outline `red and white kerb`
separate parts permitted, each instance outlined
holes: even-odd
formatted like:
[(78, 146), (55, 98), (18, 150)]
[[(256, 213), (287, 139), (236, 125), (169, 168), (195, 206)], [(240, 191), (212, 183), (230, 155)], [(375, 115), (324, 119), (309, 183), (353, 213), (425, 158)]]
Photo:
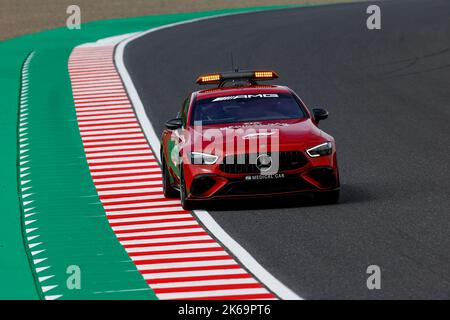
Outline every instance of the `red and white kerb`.
[(83, 145), (93, 181), (111, 227), (137, 268), (159, 299), (276, 299), (275, 295), (269, 291), (252, 275), (248, 272), (201, 226), (190, 212), (183, 210), (178, 199), (165, 199), (162, 192), (162, 180), (160, 167), (143, 133), (113, 61), (114, 46), (75, 47), (69, 59), (69, 72), (72, 85), (77, 118)]

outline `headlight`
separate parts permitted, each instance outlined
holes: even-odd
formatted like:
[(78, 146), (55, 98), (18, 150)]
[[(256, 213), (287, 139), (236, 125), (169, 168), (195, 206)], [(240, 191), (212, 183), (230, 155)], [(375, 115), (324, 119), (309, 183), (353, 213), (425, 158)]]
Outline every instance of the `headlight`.
[(191, 152), (190, 155), (190, 160), (192, 164), (205, 164), (210, 165), (215, 164), (218, 159), (218, 156), (204, 153), (200, 152)]
[(332, 152), (332, 144), (331, 142), (327, 142), (308, 149), (306, 151), (310, 157), (317, 157), (321, 156), (330, 155)]

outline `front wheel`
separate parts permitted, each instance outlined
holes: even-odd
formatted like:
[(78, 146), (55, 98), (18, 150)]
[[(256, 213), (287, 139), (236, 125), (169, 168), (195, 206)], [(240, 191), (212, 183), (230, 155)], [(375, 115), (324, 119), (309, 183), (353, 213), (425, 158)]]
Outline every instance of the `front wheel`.
[(163, 157), (162, 158), (162, 171), (163, 189), (163, 193), (166, 198), (174, 198), (178, 197), (179, 193), (176, 189), (172, 187), (170, 179), (170, 174), (165, 161)]
[(183, 172), (184, 171), (180, 170), (180, 194), (181, 206), (186, 210), (193, 210), (194, 208), (192, 201), (187, 199), (187, 192), (184, 177)]
[(323, 192), (315, 194), (315, 200), (320, 204), (334, 204), (338, 202), (340, 197), (340, 192), (339, 190), (335, 190), (333, 191)]

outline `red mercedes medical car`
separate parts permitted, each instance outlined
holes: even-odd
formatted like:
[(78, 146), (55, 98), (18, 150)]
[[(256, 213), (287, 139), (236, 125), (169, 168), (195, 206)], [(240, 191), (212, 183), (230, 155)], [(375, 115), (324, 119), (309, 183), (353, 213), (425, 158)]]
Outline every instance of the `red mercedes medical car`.
[(333, 203), (338, 201), (340, 186), (334, 138), (323, 131), (318, 126), (320, 121), (328, 118), (328, 112), (322, 109), (309, 110), (299, 97), (288, 87), (276, 85), (259, 85), (260, 81), (279, 78), (274, 71), (235, 71), (231, 72), (203, 75), (196, 80), (198, 84), (217, 84), (217, 87), (191, 93), (183, 103), (177, 117), (166, 122), (161, 141), (161, 162), (163, 170), (163, 185), (164, 195), (169, 198), (180, 196), (182, 205), (186, 209), (200, 208), (204, 200), (292, 195), (302, 193), (311, 193), (321, 203)]

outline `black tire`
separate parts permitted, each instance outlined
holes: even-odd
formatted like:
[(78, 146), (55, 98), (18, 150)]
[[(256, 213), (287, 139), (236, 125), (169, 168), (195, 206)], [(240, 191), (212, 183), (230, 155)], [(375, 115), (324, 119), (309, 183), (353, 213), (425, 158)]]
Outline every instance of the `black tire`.
[(193, 202), (190, 200), (186, 199), (187, 197), (187, 193), (184, 179), (184, 175), (182, 170), (180, 170), (180, 194), (181, 206), (186, 210), (193, 210), (194, 208)]
[(179, 195), (179, 191), (177, 190), (171, 185), (169, 173), (166, 162), (165, 161), (163, 157), (162, 158), (162, 171), (163, 189), (163, 193), (166, 198), (178, 198)]
[(339, 190), (335, 190), (335, 191), (324, 192), (318, 193), (315, 196), (315, 200), (320, 204), (334, 204), (338, 202), (340, 197), (340, 192)]

